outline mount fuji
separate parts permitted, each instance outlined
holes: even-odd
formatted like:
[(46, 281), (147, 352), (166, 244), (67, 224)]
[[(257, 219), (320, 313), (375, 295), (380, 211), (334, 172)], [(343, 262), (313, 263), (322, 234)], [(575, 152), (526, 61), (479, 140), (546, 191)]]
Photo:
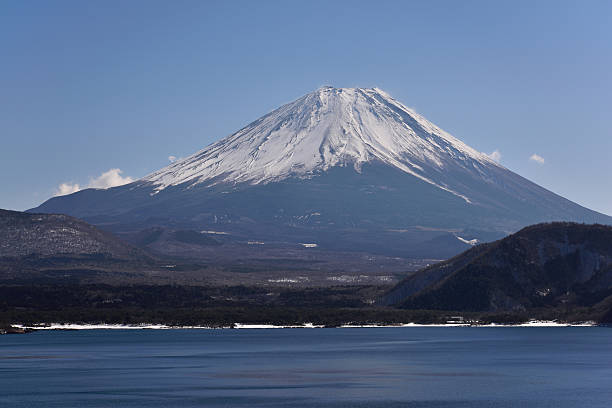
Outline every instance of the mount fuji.
[[(516, 174), (457, 139), (379, 89), (323, 87), (269, 113), (235, 133), (193, 154), (130, 184), (103, 190), (90, 189), (51, 199), (31, 211), (69, 214), (118, 233), (135, 236), (150, 227), (195, 230), (228, 245), (248, 244), (315, 247), (319, 250), (372, 253), (391, 256), (444, 258), (455, 254), (475, 243), (499, 238), (530, 224), (549, 221), (570, 221), (612, 224), (612, 217), (592, 211), (553, 193)], [(216, 245), (215, 252), (223, 251), (224, 245)]]

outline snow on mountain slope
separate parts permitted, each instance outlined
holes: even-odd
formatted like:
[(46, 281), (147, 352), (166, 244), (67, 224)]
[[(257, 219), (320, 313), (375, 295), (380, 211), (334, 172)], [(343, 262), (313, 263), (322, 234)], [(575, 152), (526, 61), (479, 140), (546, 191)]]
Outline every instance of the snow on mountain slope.
[(184, 184), (190, 186), (201, 183), (214, 184), (221, 182), (260, 184), (295, 177), (307, 178), (336, 166), (353, 166), (357, 172), (364, 163), (376, 161), (393, 166), (428, 183), (462, 198), (469, 203), (471, 198), (447, 183), (443, 176), (446, 167), (458, 167), (476, 177), (485, 177), (488, 167), (501, 167), (486, 155), (471, 148), (397, 101), (380, 89), (323, 87), (275, 110), (237, 132), (192, 155), (146, 177), (140, 181), (154, 185), (156, 193), (168, 187)]

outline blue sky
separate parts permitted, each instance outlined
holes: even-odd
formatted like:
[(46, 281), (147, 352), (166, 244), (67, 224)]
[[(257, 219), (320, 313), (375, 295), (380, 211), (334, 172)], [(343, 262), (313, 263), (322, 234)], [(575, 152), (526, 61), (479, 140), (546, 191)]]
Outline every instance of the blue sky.
[[(606, 1), (460, 1), (319, 1), (246, 1), (242, 2), (168, 1), (51, 1), (3, 2), (0, 6), (0, 208), (23, 209), (33, 207), (55, 194), (61, 183), (100, 186), (115, 183), (123, 177), (139, 178), (169, 163), (168, 156), (183, 157), (235, 131), (265, 113), (323, 85), (342, 87), (379, 87), (473, 147), (488, 153), (498, 151), (503, 165), (553, 191), (590, 208), (612, 214), (612, 2)], [(543, 160), (529, 160), (534, 154)]]

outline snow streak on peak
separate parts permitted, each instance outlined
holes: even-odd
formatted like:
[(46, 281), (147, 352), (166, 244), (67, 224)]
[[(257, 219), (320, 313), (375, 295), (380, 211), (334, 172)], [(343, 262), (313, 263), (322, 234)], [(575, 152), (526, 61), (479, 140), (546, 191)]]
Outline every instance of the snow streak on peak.
[(188, 186), (201, 183), (215, 184), (220, 182), (260, 184), (280, 180), (290, 177), (310, 177), (335, 166), (352, 166), (358, 172), (364, 163), (377, 162), (393, 166), (411, 175), (460, 197), (469, 202), (469, 198), (454, 190), (441, 176), (447, 168), (460, 169), (477, 175), (486, 173), (486, 167), (499, 166), (485, 154), (473, 149), (436, 126), (380, 89), (374, 88), (343, 88), (323, 87), (269, 113), (235, 133), (184, 159), (177, 161), (141, 180), (154, 185), (156, 191), (184, 183)]

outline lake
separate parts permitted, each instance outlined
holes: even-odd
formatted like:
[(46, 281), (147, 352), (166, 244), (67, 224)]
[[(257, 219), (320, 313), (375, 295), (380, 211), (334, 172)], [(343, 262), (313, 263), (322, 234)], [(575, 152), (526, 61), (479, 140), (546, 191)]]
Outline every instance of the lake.
[(379, 407), (612, 407), (612, 329), (603, 327), (408, 327), (402, 328), (265, 329), (231, 330), (112, 330), (42, 331), (25, 335), (0, 336), (0, 406), (13, 407)]

